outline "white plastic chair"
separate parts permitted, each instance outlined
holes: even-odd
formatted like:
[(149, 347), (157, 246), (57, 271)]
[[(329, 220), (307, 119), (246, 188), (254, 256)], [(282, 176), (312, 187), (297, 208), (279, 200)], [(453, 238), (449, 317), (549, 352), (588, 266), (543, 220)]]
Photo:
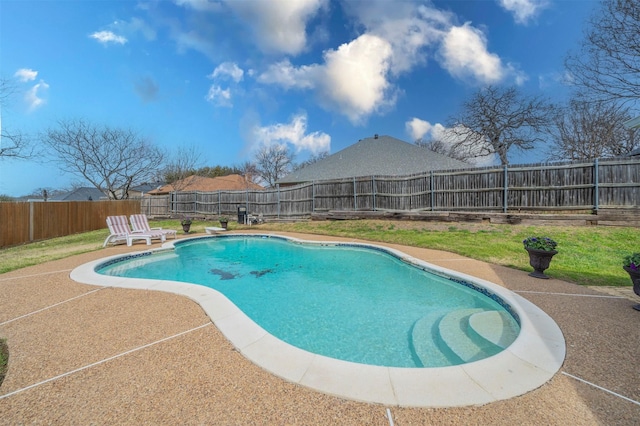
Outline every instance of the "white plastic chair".
[(146, 215), (142, 214), (130, 215), (130, 222), (134, 232), (140, 232), (151, 235), (152, 239), (159, 238), (164, 242), (167, 236), (172, 236), (175, 240), (177, 237), (177, 231), (170, 229), (165, 229), (158, 227), (151, 228), (148, 222)]
[(115, 243), (126, 240), (127, 246), (132, 246), (134, 240), (145, 240), (147, 245), (151, 245), (151, 235), (144, 233), (132, 231), (127, 220), (126, 216), (109, 216), (105, 219), (110, 231), (110, 235), (106, 239), (102, 247), (106, 247), (109, 242)]

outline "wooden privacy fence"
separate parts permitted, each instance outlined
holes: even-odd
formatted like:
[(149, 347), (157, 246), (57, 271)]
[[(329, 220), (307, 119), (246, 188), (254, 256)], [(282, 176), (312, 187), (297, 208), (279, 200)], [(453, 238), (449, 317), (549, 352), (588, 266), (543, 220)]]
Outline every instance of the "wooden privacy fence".
[(626, 210), (637, 209), (640, 202), (640, 159), (618, 158), (585, 162), (493, 167), (450, 171), (437, 171), (408, 176), (375, 176), (313, 182), (261, 191), (176, 192), (164, 197), (146, 197), (142, 202), (142, 211), (150, 215), (235, 215), (239, 207), (252, 214), (262, 214), (267, 217), (290, 218), (310, 216), (313, 212), (340, 211), (495, 211), (500, 212), (590, 210), (611, 209)]
[(0, 248), (35, 241), (106, 228), (106, 217), (112, 215), (127, 215), (140, 213), (140, 200), (119, 200), (117, 201), (81, 201), (59, 202), (0, 202)]

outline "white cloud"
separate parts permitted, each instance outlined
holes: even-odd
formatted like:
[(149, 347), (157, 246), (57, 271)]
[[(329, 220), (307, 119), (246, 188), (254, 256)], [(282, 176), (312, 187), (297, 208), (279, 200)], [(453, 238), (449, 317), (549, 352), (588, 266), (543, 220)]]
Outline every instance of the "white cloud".
[(216, 67), (215, 70), (208, 77), (213, 79), (220, 78), (230, 77), (236, 83), (241, 81), (245, 72), (234, 63), (230, 62), (225, 62)]
[(462, 79), (470, 77), (482, 83), (494, 83), (504, 79), (506, 71), (499, 56), (488, 52), (486, 37), (481, 31), (473, 27), (468, 22), (463, 25), (451, 27), (444, 38), (440, 51), (442, 66), (455, 77)]
[(34, 81), (37, 76), (38, 72), (31, 69), (22, 68), (22, 69), (17, 70), (14, 74), (15, 77), (19, 79), (19, 81), (23, 82)]
[(231, 96), (231, 91), (228, 89), (223, 89), (217, 85), (212, 85), (209, 89), (205, 99), (215, 105), (225, 107), (232, 107)]
[(307, 134), (307, 115), (303, 113), (293, 116), (290, 123), (286, 124), (280, 123), (264, 127), (256, 126), (253, 130), (253, 141), (256, 148), (262, 146), (267, 146), (275, 144), (291, 144), (295, 148), (296, 152), (307, 150), (313, 153), (318, 153), (330, 150), (331, 137), (323, 132), (315, 132)]
[[(463, 133), (473, 131), (470, 129), (464, 130), (464, 127), (459, 127), (455, 130), (447, 127), (439, 123), (432, 124), (428, 121), (414, 117), (405, 123), (406, 132), (415, 140), (422, 139), (426, 141), (432, 140), (441, 142), (447, 150), (451, 150), (456, 144), (464, 140)], [(489, 166), (496, 164), (497, 158), (496, 154), (489, 156), (478, 156), (467, 159), (469, 163), (479, 167)], [(474, 146), (465, 148), (469, 150), (471, 155), (479, 155), (481, 152), (481, 146)], [(482, 138), (478, 138), (478, 143), (481, 143)]]
[[(456, 16), (450, 12), (427, 5), (416, 5), (410, 2), (394, 2), (386, 0), (371, 0), (366, 2), (350, 2), (345, 5), (347, 12), (356, 18), (368, 33), (381, 37), (392, 46), (392, 54), (390, 60), (390, 69), (393, 76), (412, 70), (417, 66), (423, 66), (434, 48), (439, 50), (439, 62), (453, 76), (463, 79), (471, 78), (482, 83), (493, 83), (508, 77), (513, 78), (516, 84), (522, 84), (527, 77), (512, 64), (504, 64), (497, 54), (488, 52), (487, 40), (483, 32), (468, 23), (461, 26), (456, 24)], [(538, 3), (542, 1), (528, 0)]]
[(315, 90), (322, 106), (326, 109), (339, 112), (355, 124), (361, 123), (374, 113), (381, 113), (395, 104), (398, 91), (393, 81), (400, 75), (425, 64), (428, 56), (437, 50), (439, 64), (452, 75), (464, 81), (486, 83), (496, 83), (507, 78), (513, 79), (516, 84), (522, 84), (528, 77), (511, 64), (505, 64), (497, 54), (488, 51), (486, 38), (483, 32), (468, 23), (461, 26), (454, 26), (455, 16), (449, 12), (409, 2), (393, 2), (382, 0), (373, 0), (365, 2), (343, 2), (346, 13), (355, 19), (357, 24), (363, 27), (365, 32), (350, 42), (324, 52), (324, 62), (306, 65), (293, 65), (288, 58), (271, 65), (256, 78), (261, 83), (278, 85), (286, 89)]
[(512, 13), (516, 22), (520, 24), (527, 24), (529, 20), (536, 17), (540, 12), (542, 10), (548, 6), (548, 0), (498, 0), (498, 2), (502, 8)]
[(433, 126), (430, 122), (414, 117), (405, 123), (405, 127), (408, 133), (414, 141), (420, 139), (439, 139), (442, 135), (445, 127), (438, 123)]
[(391, 70), (395, 75), (410, 70), (417, 65), (425, 63), (427, 56), (425, 49), (439, 42), (447, 28), (451, 26), (453, 16), (447, 12), (423, 5), (417, 6), (410, 2), (396, 2), (384, 1), (350, 2), (345, 5), (348, 12), (356, 18), (359, 23), (363, 25), (368, 33), (380, 37), (385, 40), (392, 46)]
[(307, 37), (306, 28), (307, 22), (328, 4), (328, 0), (302, 0), (274, 2), (270, 0), (236, 1), (230, 0), (225, 3), (240, 16), (251, 28), (254, 32), (256, 42), (261, 49), (268, 52), (281, 53), (293, 55), (301, 53), (307, 46)]
[(321, 98), (335, 106), (354, 123), (360, 122), (368, 115), (396, 102), (387, 78), (390, 66), (390, 58), (392, 54), (392, 48), (387, 41), (375, 36), (364, 34), (348, 44), (341, 45), (338, 50), (325, 52), (325, 67), (322, 79)]
[(46, 102), (43, 97), (44, 93), (49, 89), (49, 85), (41, 79), (40, 82), (34, 85), (25, 95), (25, 100), (28, 106), (29, 111), (33, 111), (38, 108), (44, 105)]
[(287, 60), (274, 64), (264, 73), (257, 78), (259, 82), (277, 84), (285, 88), (315, 89), (324, 107), (330, 110), (336, 109), (354, 123), (360, 123), (370, 114), (393, 104), (395, 100), (393, 88), (387, 79), (392, 51), (390, 44), (380, 37), (364, 34), (351, 42), (343, 44), (336, 50), (329, 50), (324, 53), (325, 64), (305, 66), (296, 68)]
[[(230, 62), (226, 62), (221, 64), (209, 75), (207, 77), (216, 81), (223, 80), (230, 78), (233, 82), (237, 83), (241, 81), (244, 74), (243, 70), (238, 67), (237, 64)], [(231, 102), (232, 94), (230, 88), (222, 89), (218, 84), (214, 84), (209, 89), (208, 93), (205, 98), (210, 102), (217, 106), (226, 107), (232, 107), (232, 100)]]
[(312, 89), (316, 86), (322, 72), (322, 67), (318, 65), (301, 66), (297, 68), (293, 66), (289, 60), (286, 59), (277, 63), (270, 65), (267, 70), (258, 76), (257, 80), (262, 83), (269, 84), (275, 84), (283, 87), (286, 89), (296, 88), (301, 89)]
[(105, 45), (111, 43), (120, 44), (124, 44), (128, 41), (125, 37), (117, 35), (111, 31), (98, 31), (90, 35), (90, 37), (95, 39), (99, 42)]

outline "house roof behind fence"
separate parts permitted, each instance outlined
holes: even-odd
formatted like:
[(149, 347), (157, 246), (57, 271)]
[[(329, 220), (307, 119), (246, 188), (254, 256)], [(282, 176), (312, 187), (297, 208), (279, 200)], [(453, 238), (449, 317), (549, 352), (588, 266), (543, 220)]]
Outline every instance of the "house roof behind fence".
[(276, 183), (283, 184), (291, 184), (323, 180), (347, 178), (363, 176), (391, 176), (417, 174), (434, 170), (441, 170), (469, 168), (469, 164), (389, 136), (381, 136), (377, 136), (364, 139), (336, 153), (292, 173), (281, 179)]
[(172, 184), (168, 184), (154, 190), (148, 192), (149, 195), (156, 195), (167, 194), (176, 191), (195, 191), (210, 192), (222, 190), (260, 190), (265, 189), (261, 186), (249, 181), (243, 176), (235, 174), (212, 178), (193, 175), (181, 180), (177, 181)]
[(48, 200), (53, 201), (86, 201), (91, 200), (95, 201), (107, 198), (105, 194), (97, 188), (91, 187), (81, 187), (76, 189), (69, 192), (49, 197)]

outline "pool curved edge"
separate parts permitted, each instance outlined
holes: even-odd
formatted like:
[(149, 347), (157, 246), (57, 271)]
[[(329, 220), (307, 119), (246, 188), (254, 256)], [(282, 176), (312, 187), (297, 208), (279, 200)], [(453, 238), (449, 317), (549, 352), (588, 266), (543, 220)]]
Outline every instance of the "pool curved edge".
[[(519, 315), (521, 330), (515, 341), (503, 351), (491, 357), (479, 361), (455, 366), (431, 368), (406, 368), (375, 366), (343, 361), (312, 353), (293, 346), (268, 333), (245, 314), (220, 292), (204, 286), (172, 281), (124, 278), (101, 275), (95, 272), (95, 268), (104, 262), (133, 254), (110, 256), (81, 265), (69, 273), (72, 279), (81, 283), (102, 286), (163, 291), (185, 296), (198, 303), (216, 326), (244, 356), (262, 368), (281, 378), (324, 393), (358, 401), (396, 406), (434, 408), (481, 405), (518, 396), (540, 387), (554, 376), (563, 364), (566, 350), (564, 338), (560, 329), (550, 316), (524, 298), (499, 285), (419, 260), (397, 250), (369, 243), (349, 243), (383, 250), (417, 266), (483, 287), (502, 298)], [(302, 240), (275, 234), (232, 234), (236, 236), (261, 236), (276, 237), (307, 244), (344, 244), (343, 242)], [(158, 249), (145, 251), (154, 252), (173, 249), (175, 241), (170, 241)], [(219, 238), (216, 236), (179, 239), (178, 243), (199, 238)]]

